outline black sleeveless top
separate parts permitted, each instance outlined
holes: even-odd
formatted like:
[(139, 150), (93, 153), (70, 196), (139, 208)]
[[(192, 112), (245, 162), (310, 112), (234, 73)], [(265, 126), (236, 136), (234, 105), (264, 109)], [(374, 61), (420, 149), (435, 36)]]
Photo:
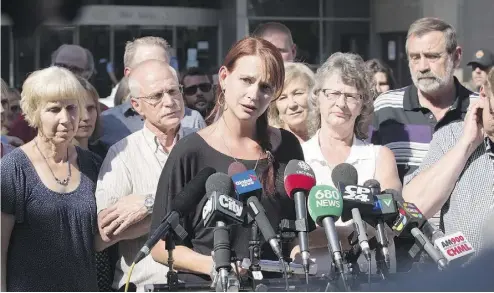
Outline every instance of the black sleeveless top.
[[(219, 152), (207, 144), (205, 140), (198, 134), (194, 133), (180, 140), (171, 152), (161, 175), (157, 190), (153, 212), (151, 231), (155, 230), (161, 222), (162, 218), (172, 210), (171, 203), (173, 199), (195, 175), (205, 167), (212, 167), (218, 172), (228, 173), (228, 167), (235, 159)], [(281, 144), (271, 152), (278, 167), (275, 171), (275, 194), (267, 196), (264, 191), (261, 198), (261, 203), (266, 211), (271, 224), (276, 231), (282, 219), (296, 220), (294, 201), (288, 197), (284, 187), (284, 172), (287, 164), (291, 159), (304, 160), (303, 153), (298, 139), (291, 133), (281, 128)], [(213, 229), (205, 226), (202, 219), (202, 209), (207, 198), (205, 195), (193, 212), (183, 218), (183, 223), (189, 237), (179, 245), (184, 245), (203, 255), (210, 255), (213, 248)], [(230, 227), (230, 244), (239, 259), (249, 257), (248, 246), (250, 235), (250, 229), (239, 225)], [(261, 259), (277, 260), (269, 244), (261, 237)], [(260, 176), (267, 167), (268, 159), (260, 159), (255, 173)], [(239, 160), (249, 169), (254, 169), (257, 160)], [(315, 229), (315, 224), (309, 218), (309, 225), (311, 230)]]

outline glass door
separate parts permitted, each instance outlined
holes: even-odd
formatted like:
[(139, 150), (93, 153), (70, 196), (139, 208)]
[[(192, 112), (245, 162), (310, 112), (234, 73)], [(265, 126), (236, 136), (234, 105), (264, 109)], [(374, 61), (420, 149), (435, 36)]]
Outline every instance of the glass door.
[(76, 31), (74, 26), (41, 26), (37, 33), (37, 48), (39, 53), (37, 63), (38, 68), (44, 68), (51, 65), (51, 57), (53, 53), (60, 45), (65, 44), (75, 44), (75, 31)]

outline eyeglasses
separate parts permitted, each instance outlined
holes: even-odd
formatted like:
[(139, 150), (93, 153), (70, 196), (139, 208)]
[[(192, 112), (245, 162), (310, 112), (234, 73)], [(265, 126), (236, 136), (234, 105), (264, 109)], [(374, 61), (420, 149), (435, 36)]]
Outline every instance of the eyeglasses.
[(330, 89), (321, 89), (320, 92), (322, 92), (325, 97), (330, 101), (333, 102), (337, 101), (339, 97), (343, 95), (345, 103), (355, 105), (359, 103), (362, 99), (362, 95), (357, 93), (345, 93), (338, 91)]
[(212, 86), (212, 84), (208, 83), (201, 83), (201, 84), (189, 86), (190, 87), (185, 87), (183, 90), (184, 94), (189, 96), (194, 95), (197, 91), (198, 87), (202, 92), (208, 92), (211, 90)]
[(137, 97), (132, 97), (135, 99), (141, 99), (148, 104), (154, 107), (155, 107), (159, 104), (161, 104), (165, 95), (165, 94), (172, 98), (176, 98), (182, 94), (183, 90), (181, 85), (177, 86), (175, 86), (170, 88), (166, 90), (161, 91), (149, 96)]

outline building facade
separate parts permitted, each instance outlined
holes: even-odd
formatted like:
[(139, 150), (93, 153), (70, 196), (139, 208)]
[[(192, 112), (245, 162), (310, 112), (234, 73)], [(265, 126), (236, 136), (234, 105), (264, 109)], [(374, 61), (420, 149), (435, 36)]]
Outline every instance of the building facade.
[(90, 50), (94, 56), (97, 73), (93, 82), (103, 97), (110, 93), (111, 83), (106, 66), (111, 63), (118, 79), (123, 75), (123, 55), (126, 42), (135, 38), (148, 35), (162, 36), (170, 43), (172, 55), (177, 58), (179, 71), (191, 66), (199, 66), (213, 73), (218, 69), (224, 56), (235, 41), (251, 33), (258, 24), (269, 21), (280, 21), (290, 28), (298, 49), (297, 60), (307, 63), (315, 68), (331, 54), (338, 51), (359, 53), (364, 58), (381, 58), (393, 68), (399, 84), (404, 85), (410, 82), (404, 45), (407, 28), (415, 19), (425, 16), (441, 17), (456, 27), (464, 53), (463, 71), (459, 70), (457, 75), (469, 77), (470, 72), (465, 65), (477, 47), (494, 48), (494, 6), (492, 0), (414, 0), (406, 1), (384, 0), (190, 0), (83, 0), (83, 5), (72, 23), (45, 23), (29, 37), (19, 37), (14, 35), (9, 17), (2, 16), (1, 45), (1, 76), (11, 85), (19, 88), (26, 77), (31, 71), (50, 65), (52, 52), (63, 43), (78, 44)]

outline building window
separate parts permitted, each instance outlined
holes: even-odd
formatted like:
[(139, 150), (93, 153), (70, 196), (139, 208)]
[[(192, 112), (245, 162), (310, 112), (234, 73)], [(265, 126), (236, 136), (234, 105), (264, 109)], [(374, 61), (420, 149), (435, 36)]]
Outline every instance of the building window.
[(189, 67), (198, 67), (212, 74), (216, 74), (218, 71), (218, 59), (217, 61), (218, 39), (217, 28), (209, 27), (177, 27), (177, 35), (181, 37), (177, 39), (177, 43), (175, 46), (179, 70), (182, 71)]
[(268, 16), (291, 17), (315, 17), (319, 16), (319, 0), (307, 0), (303, 1), (303, 9), (301, 6), (301, 0), (249, 0), (248, 3), (248, 16)]
[[(319, 63), (319, 53), (318, 55), (319, 47), (319, 25), (317, 21), (280, 21), (289, 28), (292, 34), (292, 37), (297, 47), (297, 52), (296, 61), (298, 61), (311, 64), (315, 64)], [(258, 25), (265, 22), (265, 21), (250, 20), (249, 23), (250, 34), (254, 31)]]
[(10, 71), (9, 67), (10, 65), (10, 54), (11, 38), (10, 40), (11, 35), (10, 34), (11, 26), (3, 26), (2, 24), (1, 29), (1, 39), (2, 43), (1, 50), (1, 60), (4, 62), (1, 62), (1, 76), (3, 80), (7, 83), (9, 83)]
[(364, 0), (322, 0), (323, 8), (323, 17), (331, 17), (344, 18), (348, 17), (355, 18), (366, 18), (370, 17), (370, 1)]
[(339, 51), (356, 53), (362, 56), (362, 58), (367, 59), (369, 52), (369, 22), (357, 22), (335, 21), (323, 21), (323, 48), (322, 57), (324, 62), (331, 54)]
[(146, 6), (155, 6), (178, 7), (189, 7), (202, 8), (221, 9), (221, 0), (165, 0), (167, 1), (159, 0), (88, 0), (94, 2), (105, 2), (96, 4), (119, 5)]
[(63, 44), (74, 44), (74, 27), (68, 26), (50, 26), (46, 25), (41, 27), (38, 32), (39, 36), (40, 55), (39, 63), (40, 69), (48, 67), (51, 65), (51, 59), (53, 52), (59, 48)]
[(273, 21), (283, 23), (291, 30), (294, 42), (297, 46), (297, 55), (296, 60), (307, 63), (313, 67), (316, 67), (323, 62), (334, 52), (354, 52), (367, 59), (369, 55), (370, 13), (370, 0), (286, 0), (248, 0), (248, 8), (249, 30), (251, 34), (259, 24)]
[[(104, 98), (110, 95), (113, 84), (107, 71), (107, 65), (110, 61), (110, 26), (98, 26), (81, 26), (79, 29), (79, 45), (89, 50), (93, 55), (96, 72), (91, 79), (92, 84), (97, 90), (101, 98)], [(121, 59), (117, 61), (121, 64)], [(120, 74), (116, 75), (120, 77)]]

